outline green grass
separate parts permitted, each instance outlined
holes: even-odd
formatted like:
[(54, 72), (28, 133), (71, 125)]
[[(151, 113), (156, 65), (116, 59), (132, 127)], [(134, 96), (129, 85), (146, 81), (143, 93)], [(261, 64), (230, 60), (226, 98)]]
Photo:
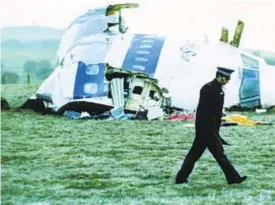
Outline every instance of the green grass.
[[(150, 121), (117, 121), (73, 120), (63, 117), (37, 114), (31, 111), (13, 109), (9, 111), (1, 111), (1, 173), (2, 181), (1, 204), (38, 204), (43, 205), (62, 204), (151, 204), (155, 205), (164, 204), (249, 204), (275, 204), (275, 156), (275, 125), (270, 126), (238, 127), (221, 127), (221, 135), (234, 145), (225, 148), (227, 154), (240, 173), (248, 175), (248, 180), (239, 185), (227, 185), (222, 172), (208, 151), (201, 158), (190, 178), (188, 185), (174, 185), (174, 178), (192, 142), (194, 135), (194, 128), (184, 127), (185, 122)], [(34, 90), (38, 86), (25, 86), (21, 85), (21, 89), (12, 85), (2, 88), (2, 96), (9, 96), (10, 100), (14, 99), (13, 106), (19, 104), (20, 96), (24, 96)], [(251, 119), (263, 120), (275, 123), (275, 114), (255, 114), (249, 113)]]

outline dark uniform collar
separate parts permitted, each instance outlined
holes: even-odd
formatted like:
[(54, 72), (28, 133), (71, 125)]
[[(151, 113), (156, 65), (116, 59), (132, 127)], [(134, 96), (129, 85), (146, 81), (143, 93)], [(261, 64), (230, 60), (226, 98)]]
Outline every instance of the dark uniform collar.
[(218, 82), (219, 81), (215, 78), (212, 82), (215, 86), (220, 87), (222, 88), (222, 84)]

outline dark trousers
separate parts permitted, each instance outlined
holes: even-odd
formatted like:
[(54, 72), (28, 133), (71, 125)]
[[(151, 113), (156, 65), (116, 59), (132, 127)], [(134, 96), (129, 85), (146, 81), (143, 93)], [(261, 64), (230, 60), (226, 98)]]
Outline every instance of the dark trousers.
[(207, 141), (199, 137), (196, 137), (191, 148), (188, 153), (184, 161), (180, 170), (177, 175), (176, 180), (180, 181), (183, 180), (187, 180), (187, 179), (191, 173), (197, 160), (201, 157), (207, 147), (221, 168), (223, 172), (224, 173), (228, 183), (233, 182), (234, 182), (240, 179), (240, 176), (227, 157), (224, 152), (223, 146), (222, 145), (220, 141), (216, 136), (212, 139)]

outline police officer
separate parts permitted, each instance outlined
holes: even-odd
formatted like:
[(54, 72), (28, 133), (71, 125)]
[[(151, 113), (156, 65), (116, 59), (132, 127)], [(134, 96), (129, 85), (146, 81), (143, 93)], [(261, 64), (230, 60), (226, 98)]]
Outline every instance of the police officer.
[(245, 176), (241, 177), (228, 159), (224, 152), (224, 151), (221, 139), (219, 135), (219, 130), (221, 122), (223, 103), (224, 105), (224, 93), (222, 89), (222, 86), (228, 83), (230, 79), (230, 75), (234, 72), (233, 70), (221, 67), (217, 67), (216, 78), (212, 81), (206, 84), (201, 88), (200, 93), (200, 97), (196, 113), (196, 118), (195, 127), (196, 135), (193, 144), (186, 157), (182, 164), (181, 168), (178, 172), (175, 180), (176, 184), (186, 183), (188, 182), (188, 178), (192, 171), (196, 162), (202, 155), (207, 147), (211, 153), (218, 163), (222, 170), (225, 175), (228, 184), (240, 183), (244, 181), (247, 177)]

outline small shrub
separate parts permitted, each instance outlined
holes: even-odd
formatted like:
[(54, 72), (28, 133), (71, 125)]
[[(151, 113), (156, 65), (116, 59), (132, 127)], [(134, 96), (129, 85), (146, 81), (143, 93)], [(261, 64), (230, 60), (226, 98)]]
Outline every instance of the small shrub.
[(14, 84), (18, 83), (20, 78), (19, 77), (17, 73), (11, 72), (4, 72), (1, 77), (1, 84)]

